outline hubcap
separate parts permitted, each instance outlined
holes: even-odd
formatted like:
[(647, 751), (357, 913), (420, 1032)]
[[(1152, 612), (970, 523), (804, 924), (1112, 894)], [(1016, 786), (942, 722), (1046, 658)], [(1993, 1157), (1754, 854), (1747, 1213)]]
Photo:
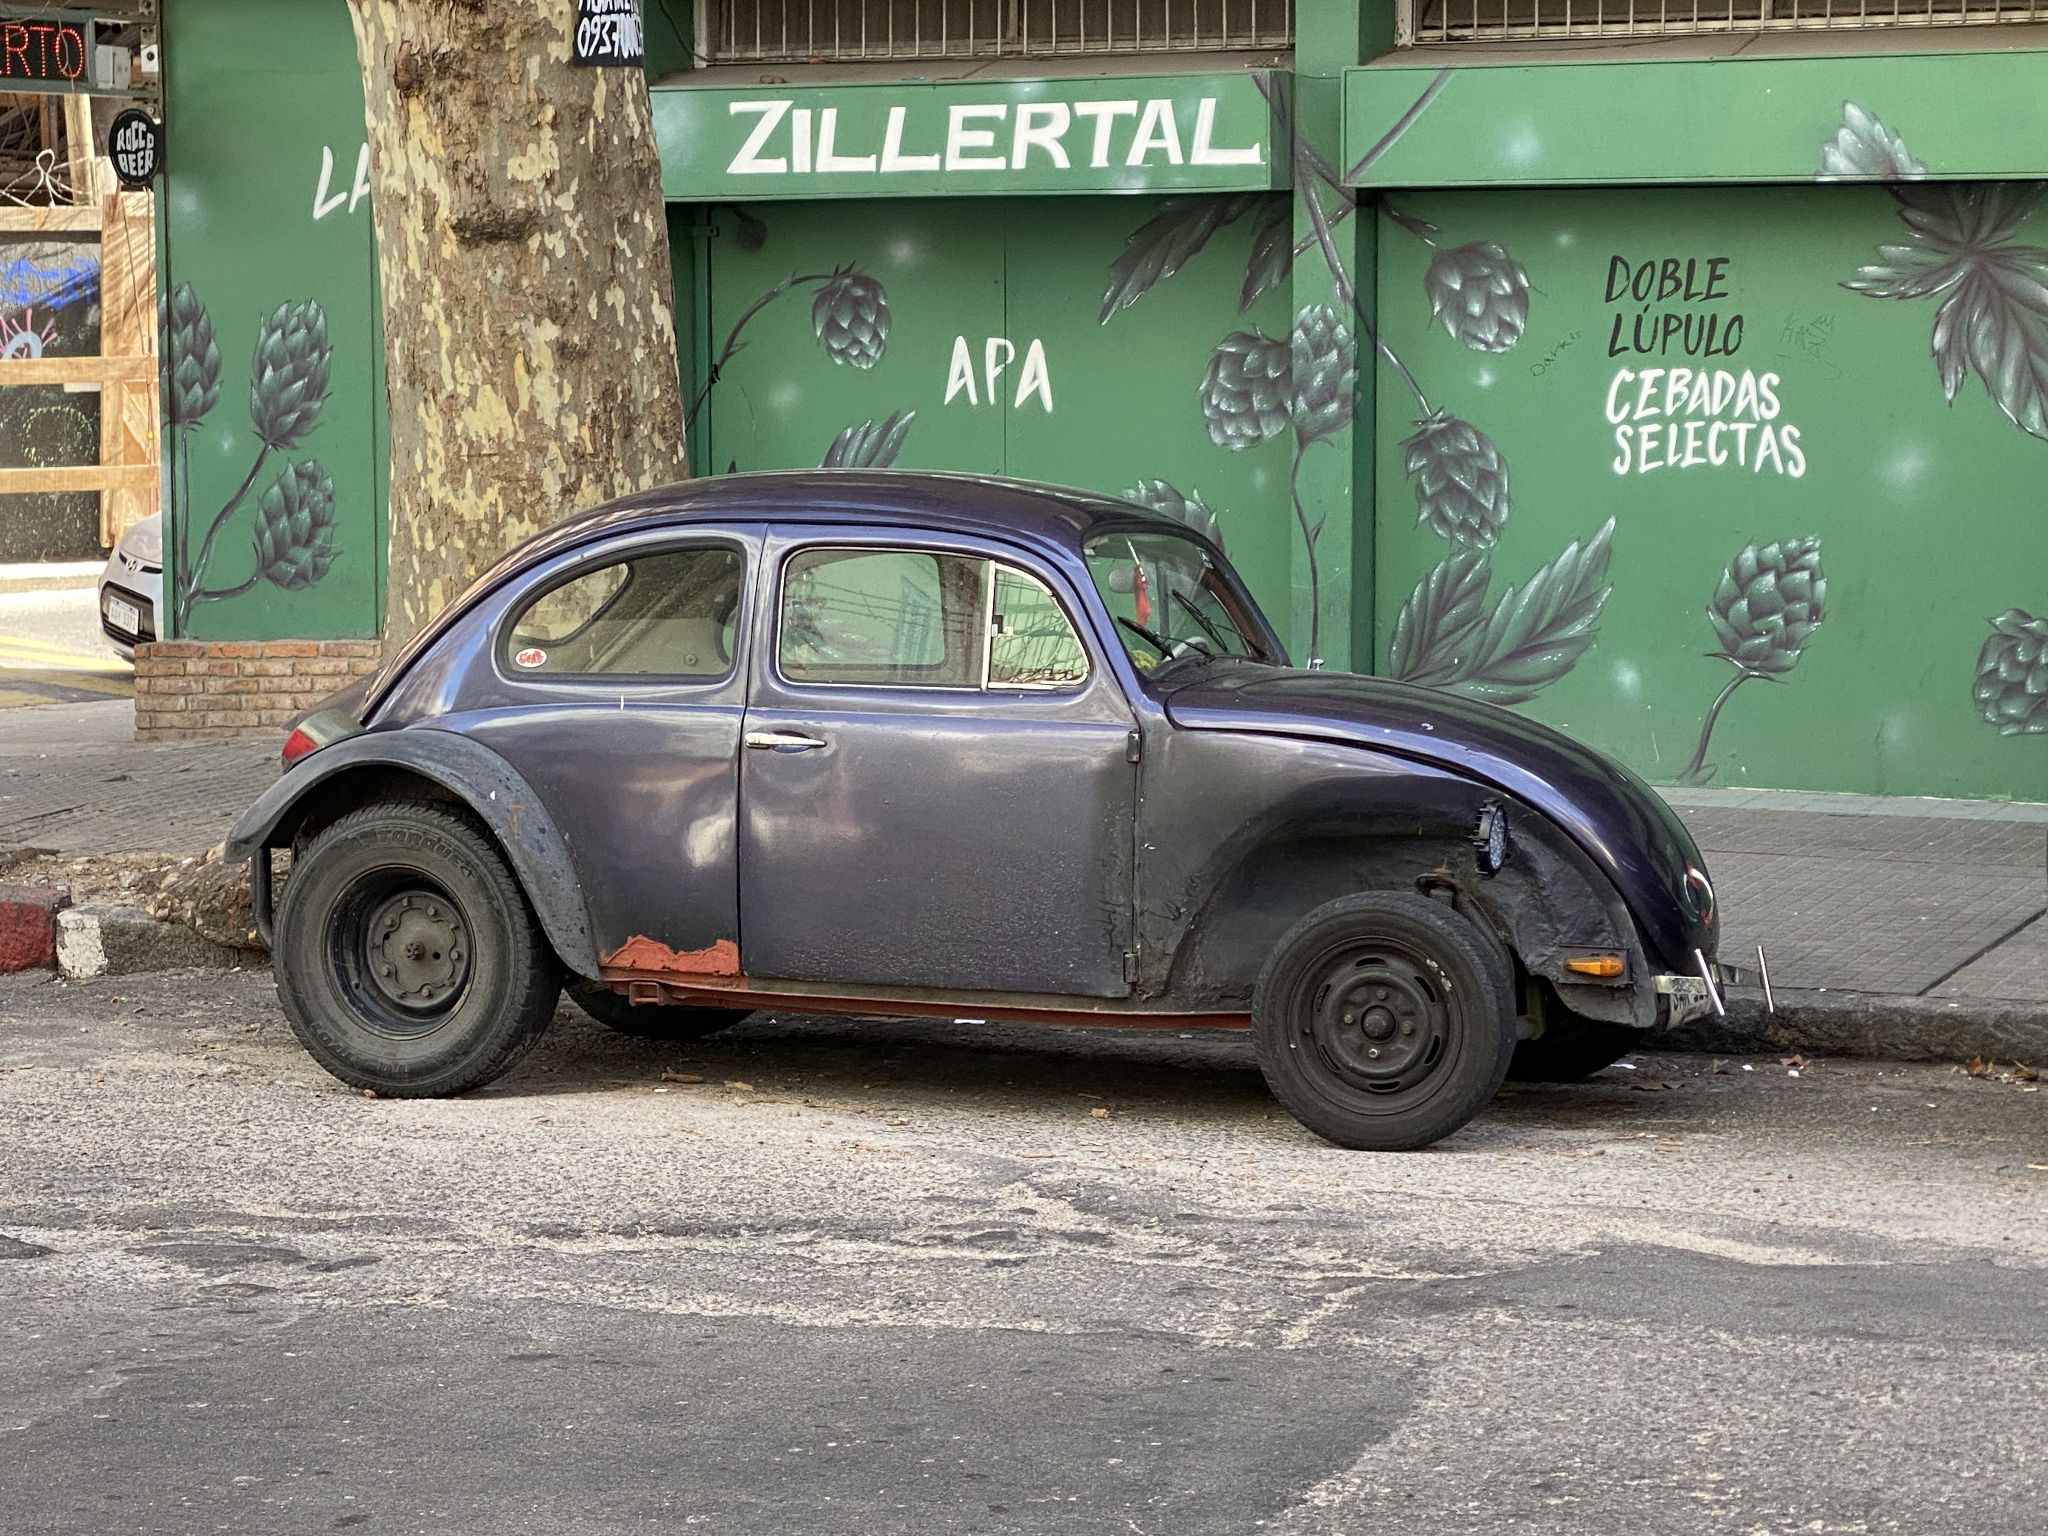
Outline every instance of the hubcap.
[(408, 890), (388, 898), (371, 913), (365, 932), (365, 973), (371, 985), (388, 1001), (411, 1012), (435, 1012), (447, 1007), (461, 992), (470, 972), (470, 940), (457, 910), (447, 897), (420, 890)]
[(1449, 990), (1441, 970), (1431, 961), (1390, 946), (1345, 955), (1330, 966), (1315, 994), (1308, 1023), (1313, 1042), (1332, 1071), (1348, 1083), (1375, 1093), (1399, 1092), (1426, 1078), (1443, 1059), (1449, 1031)]

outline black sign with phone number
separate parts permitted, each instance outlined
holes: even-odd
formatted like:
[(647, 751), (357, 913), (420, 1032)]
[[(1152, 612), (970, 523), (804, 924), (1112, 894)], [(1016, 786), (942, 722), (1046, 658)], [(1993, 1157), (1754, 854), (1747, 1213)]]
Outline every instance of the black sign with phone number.
[(572, 63), (581, 66), (641, 66), (644, 61), (644, 39), (639, 0), (578, 0), (578, 14), (573, 42)]

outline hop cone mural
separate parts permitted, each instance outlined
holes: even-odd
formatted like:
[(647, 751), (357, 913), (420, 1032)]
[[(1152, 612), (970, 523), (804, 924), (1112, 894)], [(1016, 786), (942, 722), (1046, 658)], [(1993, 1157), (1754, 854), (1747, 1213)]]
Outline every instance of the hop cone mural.
[(1455, 339), (1473, 350), (1490, 353), (1506, 352), (1520, 339), (1528, 318), (1529, 288), (1526, 270), (1496, 241), (1481, 241), (1437, 252), (1424, 276), (1424, 286), (1431, 305), (1432, 316)]
[(315, 459), (288, 466), (261, 495), (253, 530), (257, 573), (285, 591), (299, 591), (323, 578), (334, 560), (335, 502), (333, 482)]
[(1218, 514), (1196, 491), (1184, 495), (1173, 484), (1163, 479), (1147, 478), (1123, 493), (1125, 499), (1175, 518), (1220, 547), (1223, 543)]
[(1356, 349), (1354, 339), (1329, 305), (1306, 306), (1298, 313), (1290, 341), (1293, 394), (1292, 422), (1299, 442), (1304, 446), (1327, 438), (1350, 424), (1356, 380)]
[(2004, 735), (2048, 733), (2048, 622), (2013, 607), (1990, 621), (1991, 631), (1980, 650), (1972, 694), (1984, 720)]
[(1237, 451), (1258, 445), (1285, 430), (1290, 423), (1292, 352), (1289, 342), (1268, 337), (1256, 331), (1228, 334), (1212, 352), (1200, 393), (1211, 439), (1218, 446)]
[(882, 356), (892, 323), (883, 286), (870, 276), (848, 269), (836, 272), (817, 293), (812, 311), (815, 332), (834, 362), (863, 370), (872, 369)]
[(1497, 541), (1511, 507), (1506, 464), (1492, 441), (1466, 421), (1439, 410), (1419, 424), (1419, 431), (1404, 441), (1405, 471), (1414, 486), (1420, 520), (1452, 542), (1474, 549), (1491, 549)]
[(1720, 654), (1746, 673), (1779, 676), (1791, 670), (1825, 616), (1826, 581), (1822, 571), (1818, 538), (1805, 538), (1760, 546), (1748, 544), (1727, 568), (1705, 612), (1722, 644)]
[(194, 426), (218, 403), (222, 361), (209, 314), (190, 282), (176, 284), (159, 308), (165, 363), (165, 409), (172, 426)]
[(327, 397), (332, 353), (324, 309), (313, 299), (281, 305), (264, 321), (258, 335), (251, 371), (250, 412), (258, 438), (274, 450), (290, 449), (312, 430)]

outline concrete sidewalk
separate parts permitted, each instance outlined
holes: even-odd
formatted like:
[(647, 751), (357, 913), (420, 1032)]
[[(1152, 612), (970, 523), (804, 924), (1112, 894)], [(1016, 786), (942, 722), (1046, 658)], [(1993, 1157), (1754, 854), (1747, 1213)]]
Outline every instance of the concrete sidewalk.
[[(1766, 1015), (1760, 993), (1737, 988), (1730, 1019), (1709, 1021), (1686, 1033), (1686, 1043), (1706, 1049), (1795, 1049), (1931, 1057), (1996, 1055), (2048, 1066), (2048, 805), (1859, 797), (1776, 791), (1666, 790), (1708, 859), (1724, 916), (1723, 960), (1753, 967), (1758, 943), (1766, 947), (1780, 1012)], [(131, 741), (129, 705), (113, 702), (12, 710), (0, 715), (0, 862), (13, 848), (33, 847), (77, 856), (139, 851), (194, 855), (217, 842), (276, 775), (278, 741), (266, 738), (141, 745)]]

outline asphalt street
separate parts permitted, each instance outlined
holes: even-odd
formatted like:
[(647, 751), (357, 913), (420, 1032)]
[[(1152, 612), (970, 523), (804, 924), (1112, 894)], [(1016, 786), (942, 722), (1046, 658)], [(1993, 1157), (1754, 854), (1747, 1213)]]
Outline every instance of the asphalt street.
[(132, 667), (112, 650), (100, 631), (96, 591), (89, 585), (78, 589), (12, 592), (0, 591), (0, 710), (132, 696)]
[(0, 983), (0, 1529), (27, 1533), (708, 1531), (787, 1536), (1449, 1532), (2038, 1532), (2048, 1485), (2048, 1099), (2025, 1083), (1976, 1080), (1941, 1066), (1641, 1055), (1581, 1086), (1511, 1088), (1470, 1128), (1425, 1154), (1348, 1154), (1315, 1142), (1267, 1098), (1243, 1038), (775, 1018), (684, 1049), (617, 1038), (565, 1008), (537, 1055), (495, 1087), (452, 1102), (369, 1100), (326, 1079), (296, 1047), (261, 972)]

